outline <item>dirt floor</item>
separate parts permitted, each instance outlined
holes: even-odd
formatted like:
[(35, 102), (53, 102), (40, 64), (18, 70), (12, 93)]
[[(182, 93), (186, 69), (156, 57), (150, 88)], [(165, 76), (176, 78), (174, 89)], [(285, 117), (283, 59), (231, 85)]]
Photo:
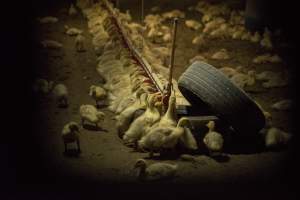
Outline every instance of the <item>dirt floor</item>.
[[(63, 83), (68, 87), (70, 106), (66, 108), (59, 108), (51, 95), (35, 99), (35, 110), (32, 122), (35, 132), (35, 142), (39, 148), (38, 157), (41, 166), (36, 166), (46, 178), (31, 179), (29, 174), (24, 175), (23, 183), (52, 183), (59, 184), (62, 180), (86, 181), (106, 183), (137, 183), (136, 172), (132, 169), (137, 158), (147, 158), (148, 154), (136, 152), (122, 144), (121, 140), (118, 136), (113, 118), (114, 114), (110, 112), (105, 108), (101, 109), (107, 115), (102, 125), (103, 130), (83, 129), (80, 134), (82, 153), (78, 156), (67, 156), (63, 154), (64, 148), (61, 136), (61, 131), (64, 124), (70, 121), (80, 122), (79, 106), (83, 104), (95, 104), (88, 94), (90, 84), (103, 84), (103, 79), (96, 71), (96, 56), (91, 43), (91, 36), (88, 32), (86, 19), (81, 16), (71, 17), (67, 15), (68, 4), (62, 4), (53, 9), (37, 11), (37, 15), (50, 15), (60, 18), (56, 24), (36, 25), (34, 36), (36, 50), (34, 76), (51, 80), (57, 83)], [(167, 183), (186, 183), (231, 185), (236, 184), (272, 184), (279, 183), (289, 172), (285, 170), (285, 163), (289, 160), (291, 153), (289, 148), (274, 152), (256, 149), (247, 151), (246, 148), (239, 151), (227, 152), (227, 158), (221, 161), (213, 159), (203, 153), (195, 155), (196, 159), (195, 163), (168, 158), (159, 161), (164, 162), (178, 164), (179, 168), (177, 177)], [(247, 69), (255, 69), (259, 72), (265, 70), (279, 71), (290, 66), (279, 64), (254, 65), (251, 61), (255, 55), (266, 52), (256, 44), (244, 41), (228, 40), (210, 40), (205, 48), (199, 52), (205, 55), (210, 55), (221, 48), (226, 48), (233, 58), (226, 61), (219, 61), (209, 60), (209, 63), (218, 68), (225, 66), (236, 66), (241, 65)], [(273, 103), (283, 98), (291, 97), (291, 87), (285, 87), (250, 93), (248, 94), (259, 102), (264, 108), (272, 114), (275, 126), (289, 132), (293, 131), (290, 124), (289, 112), (283, 111), (273, 111), (270, 107)], [(175, 79), (188, 67), (188, 61), (199, 53), (198, 49), (190, 43), (197, 33), (185, 27), (184, 23), (180, 23), (178, 31), (178, 44), (175, 63)], [(67, 36), (64, 32), (64, 25), (73, 26), (83, 30), (86, 38), (87, 51), (80, 53), (75, 51), (74, 37)], [(200, 15), (195, 12), (190, 12), (186, 9), (196, 1), (187, 1), (190, 3), (170, 3), (162, 6), (162, 11), (177, 8), (186, 12), (188, 18), (200, 19)], [(52, 39), (62, 43), (64, 47), (60, 50), (47, 50), (42, 48), (37, 44), (44, 39)], [(120, 6), (122, 10), (130, 8), (131, 13), (136, 21), (139, 21), (139, 10), (137, 4), (131, 5), (122, 2)], [(149, 13), (149, 8), (156, 4), (154, 0), (151, 4), (147, 0), (145, 14)], [(149, 164), (157, 161), (148, 159)], [(242, 5), (231, 3), (238, 7)], [(252, 146), (250, 141), (246, 146)]]

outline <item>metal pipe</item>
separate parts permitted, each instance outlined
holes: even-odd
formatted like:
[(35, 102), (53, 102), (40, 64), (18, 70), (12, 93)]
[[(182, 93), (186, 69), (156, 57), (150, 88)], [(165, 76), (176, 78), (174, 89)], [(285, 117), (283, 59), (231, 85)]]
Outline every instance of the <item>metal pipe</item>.
[[(104, 3), (106, 7), (110, 13), (115, 24), (119, 30), (123, 40), (126, 46), (130, 51), (132, 55), (135, 59), (146, 72), (148, 76), (151, 80), (154, 85), (156, 86), (157, 90), (161, 93), (163, 93), (163, 91), (153, 76), (150, 70), (149, 69), (151, 68), (146, 60), (144, 60), (140, 54), (133, 46), (131, 42), (126, 36), (125, 32), (122, 27), (116, 16), (114, 11), (112, 7), (108, 4), (107, 0), (103, 0)], [(149, 68), (147, 67), (148, 65), (149, 67)]]
[(172, 45), (170, 61), (169, 72), (168, 88), (167, 91), (169, 95), (171, 93), (172, 85), (173, 72), (174, 64), (174, 60), (176, 45), (176, 36), (177, 30), (178, 18), (174, 18), (173, 23), (173, 34)]

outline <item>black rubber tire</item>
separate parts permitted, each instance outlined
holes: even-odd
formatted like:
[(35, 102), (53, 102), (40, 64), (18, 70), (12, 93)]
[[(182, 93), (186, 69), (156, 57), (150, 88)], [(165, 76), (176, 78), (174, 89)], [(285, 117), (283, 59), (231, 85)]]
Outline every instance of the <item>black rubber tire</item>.
[(265, 125), (265, 118), (263, 113), (254, 101), (241, 89), (235, 85), (221, 72), (214, 67), (204, 62), (196, 61), (182, 74), (178, 81), (178, 85), (180, 90), (185, 97), (192, 105), (192, 107), (202, 107), (210, 111), (214, 115), (218, 116), (223, 121), (234, 128), (238, 133), (248, 135), (258, 133)]

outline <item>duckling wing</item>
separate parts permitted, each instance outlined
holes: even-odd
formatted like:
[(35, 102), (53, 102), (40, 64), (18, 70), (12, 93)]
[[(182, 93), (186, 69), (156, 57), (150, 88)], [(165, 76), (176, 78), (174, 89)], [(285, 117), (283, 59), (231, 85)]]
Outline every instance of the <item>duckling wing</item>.
[(143, 137), (140, 143), (143, 146), (141, 147), (147, 148), (153, 150), (157, 150), (161, 148), (164, 144), (166, 140), (166, 134), (172, 131), (167, 128), (158, 127), (153, 129), (147, 134), (147, 135)]
[(180, 140), (186, 148), (196, 150), (198, 148), (197, 143), (190, 129), (188, 128), (184, 128), (185, 133), (180, 137)]

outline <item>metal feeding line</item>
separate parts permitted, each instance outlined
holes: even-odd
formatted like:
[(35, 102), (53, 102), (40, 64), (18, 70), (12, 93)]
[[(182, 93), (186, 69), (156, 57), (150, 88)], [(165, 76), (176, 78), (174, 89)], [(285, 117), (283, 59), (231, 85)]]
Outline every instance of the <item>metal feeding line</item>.
[(146, 72), (148, 76), (156, 87), (158, 91), (162, 94), (163, 94), (163, 87), (161, 83), (159, 81), (157, 77), (155, 79), (154, 77), (155, 75), (151, 73), (150, 68), (151, 70), (151, 66), (150, 65), (133, 46), (131, 41), (126, 37), (126, 33), (121, 24), (113, 9), (110, 5), (107, 0), (103, 0), (105, 6), (111, 15), (112, 18), (116, 26), (119, 31), (124, 42), (126, 47), (128, 48), (131, 53), (133, 57), (140, 65)]
[[(167, 88), (164, 88), (156, 74), (151, 72), (152, 70), (151, 66), (147, 61), (140, 53), (132, 44), (132, 43), (128, 38), (125, 31), (120, 22), (113, 9), (110, 5), (107, 0), (103, 0), (104, 4), (111, 15), (113, 20), (119, 32), (120, 33), (125, 45), (131, 53), (133, 58), (144, 70), (147, 74), (147, 75), (151, 80), (151, 81), (162, 95), (163, 96), (162, 100), (164, 105), (168, 108), (168, 100), (170, 96), (172, 88), (172, 82), (173, 74), (174, 62), (176, 45), (176, 41), (177, 25), (179, 20), (178, 18), (174, 18), (173, 25), (173, 38), (172, 45), (170, 62), (169, 71), (169, 78)], [(142, 0), (142, 19), (144, 16), (144, 0)]]

